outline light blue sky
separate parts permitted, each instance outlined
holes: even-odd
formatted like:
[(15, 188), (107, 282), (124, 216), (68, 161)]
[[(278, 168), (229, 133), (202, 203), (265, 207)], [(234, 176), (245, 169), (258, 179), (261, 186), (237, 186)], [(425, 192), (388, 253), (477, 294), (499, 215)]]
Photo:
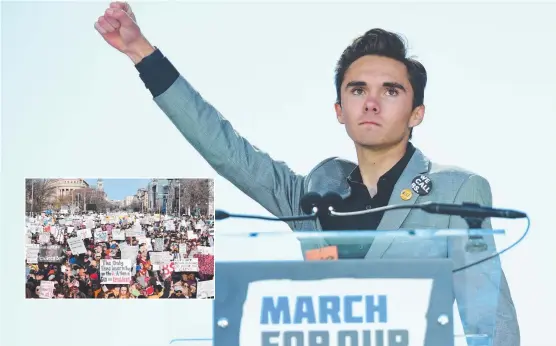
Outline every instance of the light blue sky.
[[(197, 4), (169, 1), (133, 4), (142, 30), (204, 97), (215, 105), (241, 135), (276, 159), (286, 161), (293, 170), (304, 175), (325, 158), (338, 156), (355, 161), (353, 144), (335, 118), (333, 74), (336, 61), (350, 41), (374, 26), (403, 33), (410, 42), (410, 53), (419, 57), (428, 70), (429, 82), (425, 94), (426, 113), (424, 123), (414, 131), (414, 144), (435, 162), (460, 166), (486, 177), (491, 183), (495, 206), (526, 210), (534, 222), (529, 238), (501, 258), (519, 314), (523, 345), (545, 345), (547, 332), (553, 328), (551, 318), (539, 318), (538, 308), (556, 306), (554, 206), (556, 103), (556, 51), (552, 43), (556, 32), (555, 5), (444, 5), (403, 3), (360, 5), (353, 4), (299, 5)], [(127, 177), (215, 177), (215, 206), (231, 212), (269, 215), (262, 207), (215, 173), (156, 106), (128, 58), (108, 47), (92, 26), (104, 11), (108, 2), (2, 3), (2, 218), (0, 274), (9, 284), (2, 288), (3, 309), (11, 313), (0, 325), (3, 335), (20, 338), (18, 345), (54, 345), (59, 339), (45, 340), (53, 325), (44, 321), (44, 315), (60, 321), (59, 312), (85, 311), (118, 320), (118, 328), (107, 328), (101, 337), (115, 344), (130, 344), (134, 335), (141, 338), (136, 344), (153, 346), (166, 345), (172, 337), (205, 337), (211, 334), (212, 306), (207, 302), (187, 302), (192, 314), (182, 314), (186, 310), (157, 301), (156, 307), (131, 304), (114, 309), (101, 302), (58, 301), (54, 310), (50, 304), (21, 304), (23, 287), (20, 283), (23, 253), (22, 220), (24, 202), (21, 182), (26, 177), (52, 176)], [(233, 239), (224, 235), (237, 231), (287, 230), (285, 224), (236, 220), (218, 222), (217, 256), (221, 259), (269, 259), (300, 258), (300, 250), (295, 239)], [(78, 340), (81, 346), (98, 344), (98, 338), (83, 338), (81, 318), (65, 318), (62, 330), (65, 340)], [(507, 229), (508, 235), (498, 241), (498, 247), (505, 247), (522, 236), (524, 222), (493, 220), (494, 227)], [(164, 333), (121, 333), (137, 330), (137, 316), (163, 316)]]
[[(109, 199), (114, 200), (123, 200), (127, 196), (135, 195), (139, 188), (147, 188), (147, 184), (149, 183), (150, 179), (103, 179), (103, 183), (104, 189)], [(87, 183), (91, 186), (96, 186), (97, 183), (97, 179), (85, 179)]]

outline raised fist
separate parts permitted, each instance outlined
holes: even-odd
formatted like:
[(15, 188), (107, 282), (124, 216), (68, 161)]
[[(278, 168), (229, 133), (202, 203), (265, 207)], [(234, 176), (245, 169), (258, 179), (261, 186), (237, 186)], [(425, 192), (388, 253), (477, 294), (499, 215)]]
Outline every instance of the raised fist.
[(150, 54), (154, 49), (145, 38), (136, 22), (136, 18), (132, 11), (130, 6), (125, 2), (112, 2), (103, 15), (99, 17), (95, 24), (95, 29), (99, 32), (106, 42), (119, 51), (129, 56), (135, 63), (139, 62), (142, 58)]

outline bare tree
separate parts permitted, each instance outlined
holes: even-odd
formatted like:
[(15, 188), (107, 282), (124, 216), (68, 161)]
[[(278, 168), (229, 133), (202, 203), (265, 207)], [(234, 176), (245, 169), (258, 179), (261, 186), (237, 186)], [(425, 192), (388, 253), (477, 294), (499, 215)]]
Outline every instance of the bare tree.
[(65, 196), (57, 196), (54, 200), (53, 204), (53, 208), (56, 210), (59, 210), (62, 206), (66, 205), (70, 205), (70, 204), (72, 200), (71, 196), (63, 195)]
[(193, 210), (199, 208), (202, 214), (206, 214), (208, 211), (208, 207), (209, 203), (213, 203), (214, 199), (213, 195), (214, 183), (212, 179), (181, 179), (180, 182), (181, 204), (183, 208), (189, 207)]
[(42, 212), (45, 208), (49, 206), (50, 200), (55, 197), (56, 188), (54, 184), (54, 180), (50, 179), (26, 179), (26, 212)]

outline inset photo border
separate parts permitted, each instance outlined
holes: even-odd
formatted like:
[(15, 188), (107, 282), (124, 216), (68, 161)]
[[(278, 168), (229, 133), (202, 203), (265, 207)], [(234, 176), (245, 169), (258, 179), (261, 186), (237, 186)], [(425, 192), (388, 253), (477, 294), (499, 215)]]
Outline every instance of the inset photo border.
[(25, 267), (26, 281), (25, 298), (30, 299), (160, 299), (171, 298), (194, 299), (214, 299), (214, 179), (168, 178), (136, 179), (32, 178), (25, 181), (26, 204), (25, 209)]

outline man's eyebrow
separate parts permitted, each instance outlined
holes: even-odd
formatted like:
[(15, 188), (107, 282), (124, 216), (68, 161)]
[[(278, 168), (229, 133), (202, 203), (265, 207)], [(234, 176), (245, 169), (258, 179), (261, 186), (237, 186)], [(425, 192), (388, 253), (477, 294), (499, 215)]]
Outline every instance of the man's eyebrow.
[(351, 87), (363, 87), (367, 86), (367, 83), (363, 81), (351, 81), (347, 83), (345, 89), (347, 89)]
[[(406, 92), (406, 88), (401, 84), (397, 82), (384, 82), (382, 85), (383, 87), (394, 88), (398, 89), (402, 91)], [(346, 89), (353, 87), (366, 87), (367, 83), (363, 81), (351, 81), (346, 84), (345, 90)]]
[(383, 85), (383, 87), (386, 87), (399, 89), (405, 92), (407, 92), (406, 91), (405, 87), (401, 84), (396, 82), (384, 82)]

